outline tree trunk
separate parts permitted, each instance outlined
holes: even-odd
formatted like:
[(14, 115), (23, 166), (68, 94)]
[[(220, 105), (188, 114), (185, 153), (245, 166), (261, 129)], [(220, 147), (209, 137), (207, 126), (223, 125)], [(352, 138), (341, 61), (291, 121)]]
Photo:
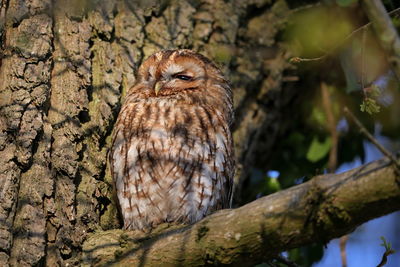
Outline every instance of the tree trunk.
[(294, 91), (289, 84), (283, 84), (283, 72), (291, 67), (287, 61), (288, 55), (275, 39), (284, 24), (289, 13), (285, 1), (263, 0), (241, 1), (210, 1), (206, 0), (190, 1), (121, 1), (6, 0), (0, 0), (0, 31), (1, 43), (0, 80), (0, 266), (25, 266), (39, 265), (54, 266), (80, 265), (83, 243), (89, 233), (99, 229), (105, 230), (120, 227), (113, 199), (112, 184), (106, 161), (112, 129), (124, 94), (135, 81), (135, 71), (143, 59), (157, 50), (171, 48), (189, 48), (205, 54), (222, 66), (234, 89), (236, 113), (234, 136), (237, 161), (236, 200), (240, 200), (240, 186), (256, 163), (267, 163), (273, 143), (284, 126), (286, 107), (293, 101)]

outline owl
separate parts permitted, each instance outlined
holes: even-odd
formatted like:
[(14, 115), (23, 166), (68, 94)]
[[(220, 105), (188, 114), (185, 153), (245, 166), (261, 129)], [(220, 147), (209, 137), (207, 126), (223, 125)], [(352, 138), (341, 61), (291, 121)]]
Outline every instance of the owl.
[(232, 137), (230, 129), (233, 119), (232, 91), (221, 71), (207, 57), (189, 50), (182, 49), (178, 50), (165, 50), (154, 54), (144, 61), (138, 70), (138, 79), (136, 84), (128, 91), (115, 125), (110, 156), (111, 169), (125, 229), (150, 229), (164, 222), (194, 223), (216, 210), (230, 207), (234, 170), (234, 157)]

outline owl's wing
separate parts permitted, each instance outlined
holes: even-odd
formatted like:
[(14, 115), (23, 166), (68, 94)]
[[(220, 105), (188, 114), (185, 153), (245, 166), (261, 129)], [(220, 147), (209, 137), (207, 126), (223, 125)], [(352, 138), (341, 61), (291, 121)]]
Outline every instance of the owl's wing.
[(220, 126), (216, 133), (215, 164), (219, 172), (219, 179), (221, 179), (222, 186), (221, 191), (222, 208), (230, 208), (232, 205), (233, 187), (233, 183), (235, 160), (233, 152), (233, 145), (232, 136), (228, 125), (221, 120)]

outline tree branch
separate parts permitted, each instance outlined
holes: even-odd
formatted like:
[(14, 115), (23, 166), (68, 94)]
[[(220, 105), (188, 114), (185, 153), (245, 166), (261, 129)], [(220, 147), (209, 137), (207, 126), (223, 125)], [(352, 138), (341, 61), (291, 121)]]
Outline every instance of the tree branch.
[(385, 158), (344, 173), (317, 176), (308, 182), (262, 198), (236, 209), (219, 211), (192, 225), (173, 230), (169, 229), (147, 236), (143, 233), (115, 230), (94, 233), (84, 244), (84, 263), (93, 266), (108, 266), (112, 264), (119, 266), (192, 266), (231, 264), (242, 266), (250, 266), (273, 258), (280, 252), (317, 241), (327, 242), (332, 239), (353, 231), (357, 226), (369, 220), (400, 209), (400, 185), (390, 160)]
[(372, 25), (379, 40), (381, 45), (385, 51), (388, 57), (388, 59), (396, 76), (400, 81), (400, 39), (397, 33), (396, 29), (391, 21), (390, 17), (384, 6), (380, 0), (366, 0), (361, 2), (363, 8), (372, 24)]

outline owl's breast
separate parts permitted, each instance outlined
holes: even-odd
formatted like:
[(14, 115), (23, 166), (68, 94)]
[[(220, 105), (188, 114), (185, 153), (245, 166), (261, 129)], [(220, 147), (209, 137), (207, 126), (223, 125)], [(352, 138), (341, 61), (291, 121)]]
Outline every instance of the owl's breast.
[(213, 210), (227, 206), (228, 192), (227, 186), (232, 178), (231, 172), (227, 169), (232, 168), (230, 160), (232, 156), (232, 141), (226, 122), (220, 120), (204, 107), (194, 106), (173, 106), (159, 100), (155, 106), (144, 102), (140, 112), (129, 115), (129, 121), (115, 135), (113, 154), (114, 175), (119, 199), (121, 206), (131, 211), (124, 215), (130, 218), (130, 222), (139, 228), (165, 221), (176, 221), (193, 222), (200, 219)]

